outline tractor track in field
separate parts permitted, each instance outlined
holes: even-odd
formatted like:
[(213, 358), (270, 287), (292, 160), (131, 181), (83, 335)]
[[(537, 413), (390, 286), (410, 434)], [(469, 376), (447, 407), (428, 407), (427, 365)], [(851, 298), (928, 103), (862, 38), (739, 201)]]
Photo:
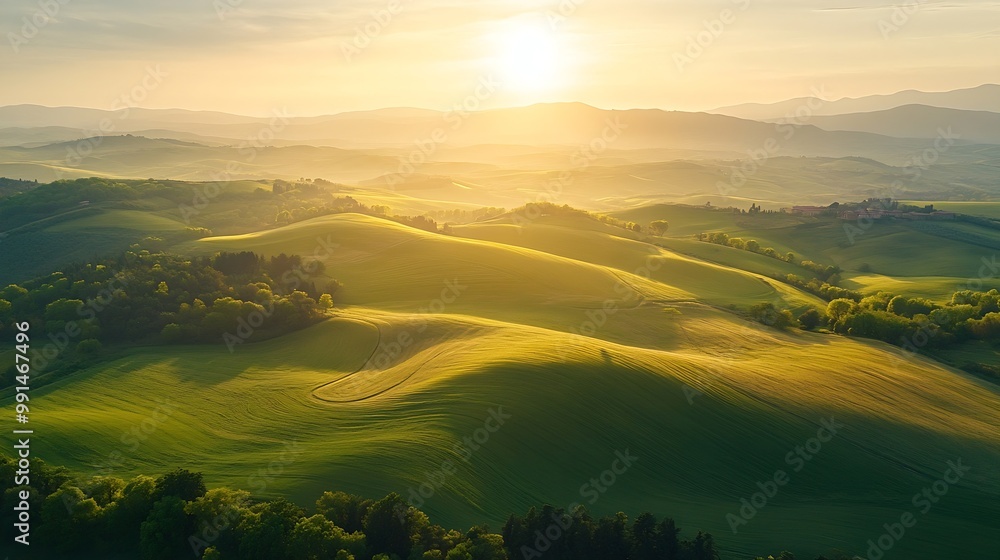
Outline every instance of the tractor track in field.
[(316, 399), (328, 403), (344, 404), (361, 402), (381, 395), (402, 385), (420, 371), (430, 362), (442, 354), (445, 350), (440, 350), (428, 358), (405, 377), (392, 385), (369, 395), (353, 399), (338, 399), (326, 398), (316, 393), (324, 388), (348, 381), (355, 376), (369, 370), (368, 366), (380, 348), (382, 337), (382, 330), (376, 322), (365, 319), (355, 319), (373, 326), (376, 330), (377, 336), (374, 348), (366, 360), (355, 370), (338, 379), (320, 385), (312, 389), (311, 395)]

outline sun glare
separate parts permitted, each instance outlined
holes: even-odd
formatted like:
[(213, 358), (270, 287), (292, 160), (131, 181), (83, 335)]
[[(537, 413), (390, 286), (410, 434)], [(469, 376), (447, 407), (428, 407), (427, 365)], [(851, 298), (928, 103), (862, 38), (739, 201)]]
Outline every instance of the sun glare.
[(539, 93), (549, 91), (560, 85), (566, 60), (552, 31), (543, 24), (533, 24), (517, 23), (502, 31), (498, 37), (497, 53), (498, 69), (503, 87), (512, 93), (521, 94)]

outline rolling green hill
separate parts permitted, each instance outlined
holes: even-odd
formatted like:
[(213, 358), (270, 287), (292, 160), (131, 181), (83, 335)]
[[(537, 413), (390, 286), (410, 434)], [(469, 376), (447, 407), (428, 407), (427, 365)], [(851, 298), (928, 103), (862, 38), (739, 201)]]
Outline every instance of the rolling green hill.
[[(998, 514), (997, 388), (925, 361), (900, 359), (892, 349), (834, 337), (767, 331), (689, 303), (676, 314), (658, 317), (661, 349), (636, 348), (550, 330), (464, 316), (399, 314), (354, 307), (341, 311), (338, 318), (282, 339), (242, 346), (231, 355), (222, 344), (164, 350), (142, 349), (44, 388), (37, 393), (39, 455), (84, 473), (107, 463), (110, 452), (123, 456), (114, 474), (155, 472), (177, 464), (205, 471), (208, 481), (306, 501), (330, 486), (372, 496), (393, 489), (407, 496), (449, 459), (459, 467), (422, 506), (436, 522), (461, 526), (478, 519), (500, 524), (506, 514), (540, 502), (562, 505), (581, 500), (578, 486), (609, 467), (618, 449), (640, 458), (591, 508), (598, 512), (651, 510), (676, 515), (680, 524), (713, 531), (723, 549), (743, 556), (780, 546), (810, 555), (834, 548), (856, 552), (911, 505), (909, 497), (941, 476), (948, 460), (961, 459), (973, 469), (897, 548), (896, 554), (946, 555), (965, 548), (982, 551), (995, 545), (995, 530), (984, 522)], [(791, 480), (736, 536), (725, 520), (779, 468), (789, 473)], [(845, 427), (796, 473), (785, 455), (815, 435), (821, 419), (832, 417)], [(483, 427), (492, 410), (500, 409), (511, 416), (473, 452), (454, 447)], [(380, 351), (407, 332), (414, 340), (395, 360), (379, 361)], [(170, 410), (163, 422), (146, 422), (166, 398)], [(637, 313), (608, 328), (643, 319)], [(145, 439), (129, 435), (135, 426)]]
[[(444, 460), (458, 465), (419, 505), (435, 522), (458, 528), (486, 520), (497, 528), (509, 514), (536, 504), (586, 502), (580, 488), (626, 451), (639, 459), (588, 506), (596, 513), (652, 511), (675, 517), (679, 525), (707, 530), (733, 559), (785, 548), (807, 557), (834, 551), (859, 554), (905, 511), (915, 511), (919, 523), (892, 550), (901, 557), (928, 558), (995, 550), (998, 534), (988, 521), (1000, 515), (1000, 390), (996, 385), (884, 344), (832, 335), (770, 329), (722, 310), (767, 301), (799, 311), (825, 302), (765, 276), (803, 269), (760, 255), (695, 241), (686, 232), (723, 229), (823, 262), (852, 263), (864, 254), (876, 271), (891, 269), (899, 276), (857, 273), (851, 280), (872, 288), (898, 286), (908, 278), (929, 295), (945, 289), (953, 276), (906, 277), (906, 234), (923, 236), (930, 271), (974, 254), (978, 246), (896, 225), (866, 232), (853, 247), (837, 244), (837, 227), (786, 216), (752, 221), (702, 209), (659, 207), (633, 210), (627, 217), (671, 219), (670, 238), (646, 236), (581, 215), (549, 215), (526, 220), (510, 215), (451, 228), (451, 235), (429, 233), (377, 217), (348, 213), (324, 216), (254, 233), (208, 237), (171, 246), (172, 251), (192, 255), (251, 250), (263, 255), (296, 254), (323, 262), (326, 271), (307, 280), (343, 282), (332, 318), (294, 334), (228, 349), (222, 340), (202, 345), (119, 349), (110, 360), (53, 382), (33, 392), (38, 455), (83, 476), (103, 471), (122, 476), (186, 467), (204, 472), (210, 485), (225, 485), (305, 502), (331, 487), (373, 497), (394, 490), (405, 496), (438, 475)], [(168, 233), (180, 223), (162, 214), (93, 208), (38, 226), (43, 233), (96, 232), (112, 222), (121, 230)], [(911, 497), (941, 477), (951, 460), (972, 468), (926, 515), (917, 513)], [(734, 534), (728, 520), (780, 468), (791, 480)], [(843, 427), (806, 460), (793, 454), (832, 418)], [(894, 251), (876, 250), (879, 243), (898, 243)], [(486, 423), (502, 411), (503, 424)]]
[(722, 247), (698, 247), (698, 242), (688, 240), (696, 233), (720, 231), (735, 237), (757, 240), (762, 247), (772, 247), (780, 253), (791, 252), (801, 259), (840, 266), (843, 270), (843, 283), (846, 287), (868, 291), (886, 290), (943, 300), (949, 298), (952, 292), (965, 289), (968, 283), (982, 281), (983, 289), (1000, 288), (1000, 273), (989, 268), (983, 269), (983, 261), (992, 262), (992, 257), (1000, 248), (1000, 230), (958, 221), (881, 221), (865, 223), (828, 218), (809, 218), (782, 214), (736, 215), (726, 211), (677, 205), (652, 205), (610, 214), (618, 218), (645, 224), (663, 218), (670, 222), (669, 238), (662, 244), (679, 251), (755, 272), (803, 274), (802, 270), (790, 270), (781, 262), (767, 263), (756, 255), (742, 255)]

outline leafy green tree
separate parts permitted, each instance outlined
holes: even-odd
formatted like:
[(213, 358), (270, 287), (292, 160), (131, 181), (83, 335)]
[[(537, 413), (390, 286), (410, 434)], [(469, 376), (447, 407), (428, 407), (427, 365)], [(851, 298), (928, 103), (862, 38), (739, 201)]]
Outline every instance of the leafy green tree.
[(779, 329), (783, 329), (796, 325), (796, 320), (789, 310), (778, 310), (771, 302), (765, 302), (753, 305), (749, 311), (751, 318), (763, 324), (771, 326)]
[(631, 557), (635, 560), (657, 560), (656, 539), (657, 524), (655, 516), (650, 513), (646, 512), (639, 515), (634, 521), (631, 528), (631, 536), (632, 546)]
[(928, 314), (937, 307), (934, 303), (929, 300), (921, 298), (909, 298), (902, 296), (895, 296), (889, 302), (886, 311), (894, 314), (911, 318), (919, 314)]
[(185, 505), (185, 512), (191, 516), (195, 532), (188, 540), (192, 549), (196, 551), (211, 544), (219, 554), (229, 557), (238, 555), (238, 542), (235, 529), (245, 514), (249, 512), (250, 502), (250, 493), (243, 490), (234, 490), (227, 488), (216, 488), (207, 491), (204, 495)]
[(392, 493), (373, 504), (367, 514), (364, 521), (364, 531), (367, 537), (370, 548), (374, 553), (384, 553), (405, 558), (409, 556), (413, 543), (412, 537), (415, 533), (412, 518), (412, 509), (398, 493)]
[(102, 349), (102, 345), (99, 340), (92, 338), (87, 338), (89, 339), (82, 340), (76, 345), (75, 350), (79, 353), (85, 355), (95, 355), (100, 353)]
[(343, 549), (343, 530), (320, 514), (317, 514), (307, 518), (301, 518), (292, 530), (289, 536), (289, 553), (293, 558), (305, 560), (319, 560), (331, 557), (338, 551)]
[(99, 506), (104, 507), (108, 506), (120, 500), (122, 496), (125, 485), (125, 481), (121, 478), (109, 476), (94, 476), (82, 486), (86, 495), (94, 499)]
[(362, 531), (365, 517), (372, 504), (372, 500), (366, 500), (359, 497), (342, 492), (327, 492), (323, 493), (316, 502), (316, 511), (346, 531), (353, 532)]
[(140, 475), (127, 482), (121, 492), (121, 497), (106, 508), (105, 516), (109, 533), (116, 536), (116, 544), (126, 551), (137, 551), (139, 546), (139, 537), (142, 523), (149, 515), (153, 507), (155, 490), (155, 479), (148, 476)]
[(665, 220), (656, 220), (651, 222), (649, 227), (651, 232), (655, 235), (660, 236), (664, 235), (668, 231), (669, 227), (669, 222)]
[(304, 514), (301, 508), (284, 499), (280, 498), (273, 501), (266, 502), (253, 506), (247, 514), (243, 516), (238, 527), (240, 542), (240, 557), (252, 560), (281, 560), (292, 557), (288, 554), (289, 537), (293, 529)]
[(66, 485), (51, 494), (45, 499), (41, 512), (40, 540), (56, 552), (65, 554), (80, 550), (93, 550), (95, 533), (99, 526), (102, 512), (100, 507), (94, 499), (86, 497), (79, 487)]
[(193, 525), (184, 510), (184, 500), (174, 495), (167, 495), (162, 499), (156, 502), (146, 520), (141, 523), (140, 532), (140, 552), (142, 560), (173, 560), (189, 553), (186, 549), (187, 539), (193, 530)]
[(497, 534), (490, 534), (488, 528), (482, 526), (470, 528), (466, 536), (467, 539), (448, 552), (445, 560), (508, 560), (508, 556), (504, 546), (503, 538)]
[(888, 309), (889, 303), (895, 296), (889, 292), (880, 291), (875, 294), (864, 297), (858, 303), (859, 308), (875, 311), (885, 311)]
[(838, 321), (850, 314), (854, 313), (857, 308), (857, 304), (852, 300), (844, 298), (833, 299), (828, 305), (827, 310), (827, 315), (834, 321)]
[(71, 299), (61, 298), (49, 304), (45, 307), (45, 321), (68, 321), (80, 319), (82, 316), (77, 312), (85, 303), (79, 299)]
[(184, 501), (191, 501), (205, 495), (206, 491), (202, 473), (190, 471), (186, 469), (178, 468), (163, 475), (156, 480), (156, 498), (163, 498), (169, 496), (175, 496)]
[(968, 327), (975, 337), (981, 339), (995, 339), (1000, 338), (1000, 312), (993, 312), (986, 314), (981, 320), (971, 319), (966, 322)]
[(825, 318), (816, 309), (810, 308), (803, 313), (798, 317), (798, 321), (804, 329), (810, 330), (814, 329), (822, 323)]
[(670, 518), (666, 518), (657, 526), (657, 552), (663, 560), (677, 560), (680, 556), (680, 548), (679, 529), (676, 525), (674, 520)]

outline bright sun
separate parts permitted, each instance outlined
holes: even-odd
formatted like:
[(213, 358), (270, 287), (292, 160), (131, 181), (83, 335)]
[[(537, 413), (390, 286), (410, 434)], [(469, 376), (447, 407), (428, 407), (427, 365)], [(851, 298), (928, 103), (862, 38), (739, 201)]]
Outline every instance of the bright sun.
[(498, 35), (497, 55), (501, 82), (504, 88), (514, 93), (538, 93), (548, 91), (560, 84), (564, 60), (555, 36), (548, 27), (542, 24), (531, 24), (519, 23), (508, 28)]

